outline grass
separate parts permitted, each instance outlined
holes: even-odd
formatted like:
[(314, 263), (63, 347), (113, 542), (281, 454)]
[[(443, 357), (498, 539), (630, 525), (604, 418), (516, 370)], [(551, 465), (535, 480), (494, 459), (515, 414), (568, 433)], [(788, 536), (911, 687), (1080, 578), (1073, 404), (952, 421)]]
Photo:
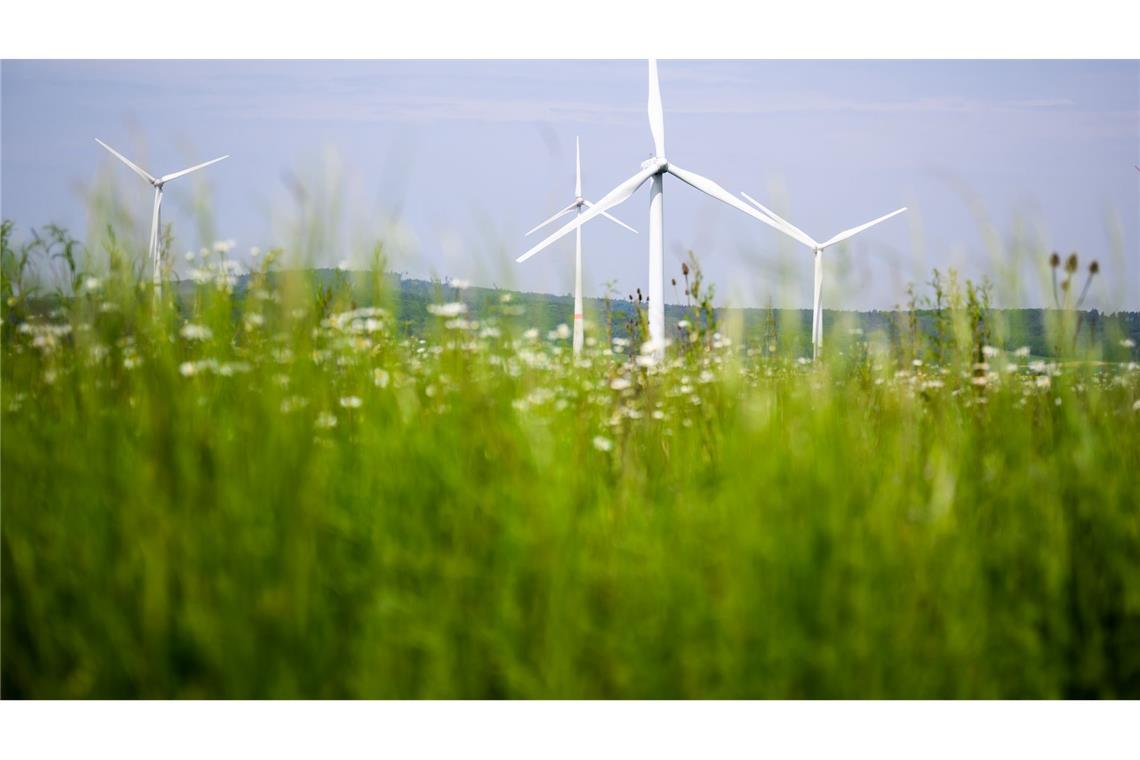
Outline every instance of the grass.
[(980, 313), (949, 305), (935, 365), (923, 337), (871, 334), (832, 340), (820, 363), (758, 349), (743, 335), (732, 342), (694, 308), (693, 341), (677, 341), (665, 366), (645, 367), (636, 350), (596, 329), (576, 361), (565, 333), (528, 331), (528, 315), (506, 296), (480, 304), (442, 306), (422, 336), (400, 330), (400, 303), (381, 274), (355, 288), (256, 270), (239, 299), (224, 267), (203, 265), (198, 288), (161, 301), (115, 262), (98, 280), (81, 277), (49, 315), (35, 312), (6, 261), (2, 361), (2, 689), (5, 697), (380, 698), (1049, 698), (1140, 697), (1140, 373), (1134, 363), (1045, 362), (978, 344)]

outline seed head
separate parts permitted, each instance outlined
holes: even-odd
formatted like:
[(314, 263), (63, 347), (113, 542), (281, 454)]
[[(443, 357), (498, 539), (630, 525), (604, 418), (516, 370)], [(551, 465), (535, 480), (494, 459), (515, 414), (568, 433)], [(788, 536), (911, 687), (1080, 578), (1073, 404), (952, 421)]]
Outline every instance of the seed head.
[(689, 267), (687, 263), (686, 262), (682, 262), (682, 271), (683, 275), (687, 277), (689, 273)]
[(1078, 267), (1078, 257), (1076, 252), (1071, 253), (1066, 261), (1065, 268), (1067, 272), (1072, 273), (1077, 271)]
[(1058, 253), (1054, 252), (1051, 255), (1049, 260), (1051, 267), (1056, 268), (1060, 265), (1060, 257)]
[(1099, 263), (1094, 259), (1089, 265), (1089, 271), (1090, 275), (1096, 275), (1099, 271)]

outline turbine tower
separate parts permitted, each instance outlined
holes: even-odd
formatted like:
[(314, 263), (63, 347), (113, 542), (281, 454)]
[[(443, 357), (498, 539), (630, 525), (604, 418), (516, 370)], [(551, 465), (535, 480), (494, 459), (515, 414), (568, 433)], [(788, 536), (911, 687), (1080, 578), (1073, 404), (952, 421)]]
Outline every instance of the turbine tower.
[(157, 295), (161, 293), (161, 271), (159, 235), (160, 223), (160, 210), (164, 186), (167, 182), (228, 158), (229, 154), (183, 170), (156, 178), (135, 164), (96, 137), (97, 142), (155, 188), (150, 240), (148, 253), (153, 269), (153, 280)]
[(907, 210), (903, 207), (883, 216), (859, 226), (841, 232), (821, 244), (764, 206), (746, 193), (741, 193), (744, 197), (782, 226), (786, 234), (812, 249), (814, 261), (814, 274), (812, 330), (813, 359), (817, 357), (822, 346), (822, 250), (844, 241), (861, 232)]
[[(575, 278), (573, 325), (573, 354), (580, 353), (584, 341), (582, 291), (581, 230), (579, 226), (576, 230)], [(580, 215), (584, 207), (588, 209), (594, 206), (582, 196), (581, 176), (580, 143), (576, 137), (576, 177), (574, 202), (558, 212), (526, 233), (527, 236), (574, 210)], [(603, 211), (601, 215), (636, 234), (636, 230)]]
[(785, 231), (776, 221), (748, 206), (711, 180), (681, 168), (665, 160), (664, 120), (656, 60), (650, 59), (649, 66), (648, 116), (654, 147), (654, 156), (643, 163), (640, 171), (613, 189), (589, 209), (520, 256), (517, 261), (522, 262), (594, 217), (623, 202), (633, 195), (647, 180), (651, 180), (649, 216), (649, 337), (653, 355), (656, 360), (664, 359), (665, 344), (663, 246), (664, 237), (663, 178), (666, 173), (774, 228)]

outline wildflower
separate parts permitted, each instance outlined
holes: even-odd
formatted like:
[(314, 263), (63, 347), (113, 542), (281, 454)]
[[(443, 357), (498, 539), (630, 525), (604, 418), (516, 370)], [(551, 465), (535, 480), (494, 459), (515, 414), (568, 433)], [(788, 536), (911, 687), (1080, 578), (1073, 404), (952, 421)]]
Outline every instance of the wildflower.
[(1051, 385), (1051, 378), (1047, 375), (1043, 375), (1036, 378), (1036, 385), (1038, 388), (1045, 389), (1049, 388)]
[(1125, 348), (1129, 349), (1134, 348), (1136, 344), (1135, 341), (1130, 338), (1125, 338), (1120, 341), (1120, 345)]
[(184, 362), (180, 364), (179, 369), (180, 374), (184, 377), (191, 377), (197, 372), (197, 368), (194, 362)]
[(600, 435), (593, 437), (593, 445), (598, 451), (607, 452), (611, 450), (613, 446), (613, 444), (611, 440)]
[(571, 329), (564, 323), (560, 323), (556, 329), (548, 333), (548, 339), (552, 340), (559, 339), (565, 340), (571, 336)]
[(499, 301), (504, 304), (510, 302), (512, 297), (510, 293), (504, 293), (500, 296)]
[(233, 249), (236, 245), (235, 241), (231, 239), (226, 239), (228, 240), (217, 241), (213, 243), (213, 249), (215, 252), (224, 254)]
[(249, 254), (250, 258), (255, 259), (259, 258), (261, 254), (260, 247), (255, 246), (250, 249)]
[(923, 361), (920, 359), (915, 358), (917, 359), (912, 360), (912, 365), (915, 367), (919, 367), (923, 366)]
[(1134, 402), (1132, 406), (1132, 410), (1135, 411), (1140, 412), (1140, 399), (1138, 399), (1138, 400)]
[(347, 259), (343, 259), (338, 263), (337, 267), (339, 271), (344, 272), (349, 271), (350, 265), (350, 261)]
[(351, 409), (360, 408), (362, 404), (362, 400), (356, 396), (347, 396), (339, 399), (340, 406), (347, 409)]
[(280, 407), (281, 413), (288, 414), (299, 409), (303, 408), (307, 405), (308, 401), (305, 397), (294, 395), (283, 399)]
[(245, 362), (226, 362), (216, 366), (215, 370), (219, 375), (227, 377), (233, 376), (236, 373), (245, 373), (250, 371), (250, 365)]
[(96, 291), (100, 288), (102, 283), (97, 277), (89, 276), (83, 281), (82, 289), (86, 292), (92, 292)]
[(196, 255), (194, 251), (187, 251), (185, 254), (186, 261), (191, 262), (195, 259), (195, 255)]
[(987, 345), (982, 347), (982, 352), (984, 356), (988, 359), (996, 356), (1001, 352), (998, 348), (991, 346)]
[(432, 314), (436, 316), (448, 318), (454, 318), (467, 312), (467, 307), (465, 303), (459, 302), (453, 302), (444, 304), (431, 304), (427, 306), (427, 310)]
[(625, 377), (617, 377), (610, 382), (610, 386), (613, 390), (622, 391), (631, 387), (631, 383), (629, 379)]
[(327, 412), (322, 412), (317, 417), (315, 421), (316, 427), (323, 429), (331, 429), (337, 426), (337, 419), (335, 415)]
[(522, 333), (525, 340), (532, 341), (537, 340), (538, 336), (538, 332), (537, 328), (531, 328)]
[(470, 287), (470, 282), (464, 279), (454, 279), (450, 282), (452, 286), (459, 290), (464, 290)]
[(388, 387), (390, 380), (390, 375), (386, 370), (379, 368), (373, 369), (373, 379), (374, 383), (377, 387), (384, 388)]
[(691, 327), (691, 323), (687, 320), (683, 319), (677, 323), (677, 327), (682, 330), (687, 330)]
[(1013, 352), (1013, 356), (1021, 358), (1028, 357), (1030, 354), (1030, 348), (1027, 346), (1022, 346), (1017, 349)]
[(666, 416), (664, 411), (660, 409), (655, 409), (651, 414), (652, 418), (656, 420), (664, 420)]
[(180, 333), (181, 337), (188, 340), (196, 340), (205, 341), (210, 339), (214, 336), (209, 327), (188, 323), (181, 328)]

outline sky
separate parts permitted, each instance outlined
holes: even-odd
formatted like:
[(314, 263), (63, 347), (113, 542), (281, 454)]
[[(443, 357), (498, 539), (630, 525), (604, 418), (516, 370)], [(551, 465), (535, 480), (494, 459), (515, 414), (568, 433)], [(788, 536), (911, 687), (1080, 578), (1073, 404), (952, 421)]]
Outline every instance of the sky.
[[(30, 229), (53, 221), (86, 238), (99, 221), (91, 196), (112, 197), (132, 214), (132, 245), (143, 255), (154, 191), (93, 141), (100, 138), (154, 174), (167, 173), (228, 153), (230, 159), (167, 185), (162, 215), (172, 226), (179, 272), (188, 271), (183, 253), (222, 239), (236, 242), (231, 255), (245, 261), (250, 248), (287, 247), (317, 265), (367, 268), (372, 243), (383, 239), (390, 267), (409, 276), (458, 278), (477, 284), (567, 295), (573, 284), (573, 236), (520, 265), (513, 260), (541, 236), (523, 233), (574, 200), (574, 138), (581, 140), (584, 196), (593, 201), (636, 172), (653, 151), (646, 114), (647, 69), (645, 61), (43, 61), (0, 62), (0, 211), (25, 237)], [(661, 60), (659, 64), (668, 160), (760, 200), (819, 241), (905, 205), (910, 210), (824, 253), (824, 305), (830, 309), (887, 309), (906, 301), (906, 284), (926, 282), (933, 267), (995, 282), (995, 303), (1008, 307), (1049, 305), (1052, 299), (1046, 258), (1052, 249), (1101, 263), (1085, 307), (1109, 311), (1140, 308), (1140, 96), (1140, 61), (694, 61)], [(807, 248), (669, 176), (665, 179), (665, 276), (680, 278), (680, 261), (693, 250), (721, 305), (810, 307), (813, 262)], [(584, 289), (588, 297), (647, 289), (647, 185), (611, 213), (639, 231), (636, 235), (599, 218), (583, 229)], [(667, 301), (684, 300), (667, 281)]]

